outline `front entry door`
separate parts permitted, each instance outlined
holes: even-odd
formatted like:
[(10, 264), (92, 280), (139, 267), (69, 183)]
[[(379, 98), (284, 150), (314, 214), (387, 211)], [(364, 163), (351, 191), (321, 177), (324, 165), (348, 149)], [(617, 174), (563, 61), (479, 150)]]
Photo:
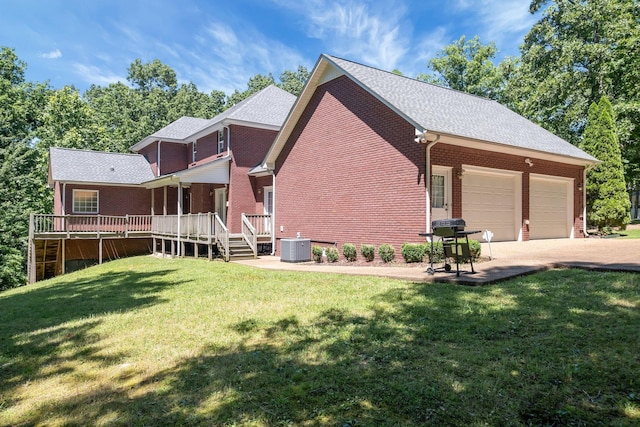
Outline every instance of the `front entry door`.
[(431, 221), (451, 218), (451, 181), (452, 169), (448, 167), (443, 167), (433, 166), (432, 170), (431, 191)]
[(215, 210), (222, 222), (226, 225), (226, 203), (227, 201), (226, 188), (216, 188), (215, 191)]

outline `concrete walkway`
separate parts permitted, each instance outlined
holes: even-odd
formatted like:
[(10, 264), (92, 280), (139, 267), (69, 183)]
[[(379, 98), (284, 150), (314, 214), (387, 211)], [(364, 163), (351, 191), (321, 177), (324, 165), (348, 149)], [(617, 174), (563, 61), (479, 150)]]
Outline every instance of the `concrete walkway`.
[[(421, 282), (449, 282), (473, 285), (481, 285), (500, 281), (553, 268), (578, 268), (598, 270), (621, 271), (640, 273), (640, 240), (613, 238), (589, 238), (585, 239), (555, 239), (524, 242), (502, 242), (492, 243), (490, 249), (488, 243), (482, 243), (482, 261), (474, 264), (475, 274), (470, 274), (470, 264), (460, 264), (462, 274), (457, 278), (454, 264), (451, 272), (438, 271), (433, 275), (429, 275), (424, 264), (418, 267), (408, 265), (398, 266), (371, 266), (361, 265), (355, 266), (340, 264), (294, 263), (281, 262), (279, 257), (263, 256), (258, 259), (236, 261), (241, 264), (268, 269), (288, 271), (328, 272), (332, 273), (371, 276), (379, 276)], [(441, 263), (433, 267), (442, 267)], [(488, 259), (491, 252), (492, 260)]]

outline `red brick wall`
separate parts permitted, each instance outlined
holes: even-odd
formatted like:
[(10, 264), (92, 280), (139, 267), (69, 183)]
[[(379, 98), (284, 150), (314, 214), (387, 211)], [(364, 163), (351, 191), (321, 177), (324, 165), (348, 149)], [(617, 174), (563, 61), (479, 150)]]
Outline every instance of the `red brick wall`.
[(158, 142), (156, 141), (151, 144), (138, 151), (138, 153), (144, 156), (150, 164), (154, 174), (157, 176), (157, 148)]
[(62, 186), (57, 180), (54, 184), (54, 215), (61, 215), (63, 214), (62, 209)]
[(218, 143), (218, 131), (197, 140), (197, 152), (196, 161), (199, 162), (201, 161), (217, 155)]
[(263, 195), (257, 195), (257, 189), (248, 174), (249, 170), (261, 163), (276, 136), (276, 131), (234, 125), (230, 126), (232, 160), (230, 170), (230, 180), (228, 197), (229, 205), (227, 213), (227, 226), (232, 233), (241, 233), (241, 213), (249, 214), (254, 213), (258, 210), (257, 203), (261, 203)]
[(343, 77), (319, 86), (276, 162), (276, 238), (293, 237), (298, 231), (303, 236), (314, 240), (335, 241), (340, 246), (346, 242), (357, 244), (394, 244), (399, 257), (401, 243), (423, 241), (417, 234), (425, 231), (424, 145), (415, 143), (414, 127), (348, 79)]
[(161, 175), (165, 175), (182, 170), (187, 169), (188, 165), (191, 161), (191, 157), (190, 144), (181, 144), (166, 142), (162, 142), (160, 145), (160, 171)]
[(119, 216), (128, 215), (149, 215), (151, 212), (151, 191), (143, 188), (90, 185), (73, 185), (69, 184), (66, 186), (65, 205), (67, 214), (73, 214), (73, 189), (99, 190), (99, 214)]

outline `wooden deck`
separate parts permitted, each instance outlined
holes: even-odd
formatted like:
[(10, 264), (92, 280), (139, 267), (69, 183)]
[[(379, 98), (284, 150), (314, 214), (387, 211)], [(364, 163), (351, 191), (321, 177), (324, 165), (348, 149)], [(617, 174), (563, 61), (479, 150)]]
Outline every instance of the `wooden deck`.
[[(28, 274), (29, 284), (44, 277), (44, 271), (55, 271), (57, 275), (64, 272), (64, 241), (71, 239), (90, 239), (99, 240), (99, 262), (102, 263), (102, 243), (104, 239), (152, 238), (154, 251), (159, 247), (164, 255), (167, 241), (170, 246), (170, 254), (180, 256), (185, 255), (185, 244), (193, 244), (195, 256), (198, 256), (198, 245), (207, 246), (209, 260), (214, 246), (227, 262), (233, 257), (256, 257), (259, 243), (271, 243), (271, 215), (242, 215), (242, 232), (232, 235), (216, 213), (201, 213), (196, 214), (156, 216), (148, 215), (106, 216), (102, 215), (31, 215), (29, 233)], [(54, 245), (54, 240), (63, 244)], [(51, 250), (55, 246), (57, 250)]]

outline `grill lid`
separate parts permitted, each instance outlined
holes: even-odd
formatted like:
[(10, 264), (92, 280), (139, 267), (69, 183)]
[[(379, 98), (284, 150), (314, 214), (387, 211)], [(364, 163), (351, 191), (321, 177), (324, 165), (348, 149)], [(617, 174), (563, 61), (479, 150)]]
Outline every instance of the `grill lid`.
[(453, 218), (449, 219), (436, 220), (432, 221), (432, 229), (441, 228), (451, 228), (460, 231), (464, 230), (466, 225), (465, 221), (461, 218)]

